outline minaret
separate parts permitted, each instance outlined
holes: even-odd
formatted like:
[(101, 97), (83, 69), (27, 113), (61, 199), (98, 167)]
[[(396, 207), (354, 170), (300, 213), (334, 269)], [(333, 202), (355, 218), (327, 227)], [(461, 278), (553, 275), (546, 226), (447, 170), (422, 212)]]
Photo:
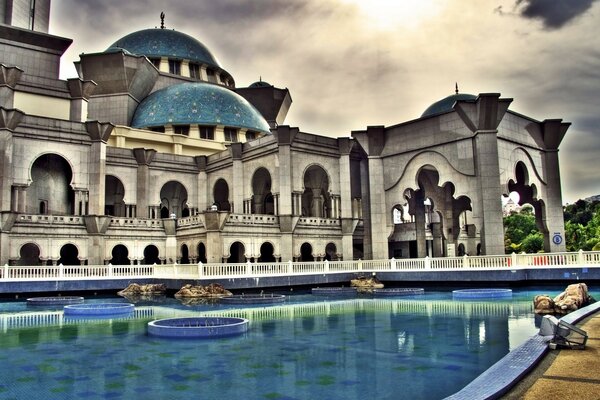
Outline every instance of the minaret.
[(50, 13), (50, 0), (0, 0), (0, 23), (24, 29), (32, 30), (44, 33), (48, 33)]

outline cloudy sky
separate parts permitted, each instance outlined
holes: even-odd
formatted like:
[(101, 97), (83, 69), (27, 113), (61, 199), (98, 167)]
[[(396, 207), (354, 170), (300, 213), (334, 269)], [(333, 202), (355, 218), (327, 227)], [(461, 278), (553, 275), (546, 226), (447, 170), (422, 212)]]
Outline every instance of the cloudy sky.
[(559, 118), (573, 123), (560, 149), (564, 203), (600, 193), (600, 36), (600, 0), (174, 0), (53, 0), (50, 33), (75, 39), (63, 60), (61, 78), (76, 76), (72, 63), (80, 54), (103, 51), (119, 38), (133, 31), (160, 26), (160, 12), (166, 13), (166, 26), (194, 36), (208, 47), (241, 88), (261, 78), (278, 87), (288, 87), (294, 102), (285, 122), (307, 132), (333, 136), (348, 136), (352, 129), (363, 129), (368, 125), (391, 125), (419, 117), (429, 104), (452, 93), (456, 81), (462, 93), (497, 92), (514, 99), (511, 109), (536, 119)]

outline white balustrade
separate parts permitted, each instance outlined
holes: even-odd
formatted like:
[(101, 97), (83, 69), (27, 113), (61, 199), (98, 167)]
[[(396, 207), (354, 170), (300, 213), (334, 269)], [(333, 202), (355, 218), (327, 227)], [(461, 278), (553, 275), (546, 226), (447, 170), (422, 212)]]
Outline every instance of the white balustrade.
[(352, 273), (373, 273), (391, 271), (405, 272), (422, 271), (498, 270), (528, 268), (600, 268), (600, 252), (580, 252), (497, 255), (489, 256), (470, 256), (439, 258), (376, 260), (333, 261), (248, 263), (226, 264), (217, 263), (140, 265), (86, 265), (28, 266), (0, 266), (0, 281), (82, 280), (134, 279), (161, 278), (196, 279), (204, 279), (230, 277), (248, 277), (317, 274)]

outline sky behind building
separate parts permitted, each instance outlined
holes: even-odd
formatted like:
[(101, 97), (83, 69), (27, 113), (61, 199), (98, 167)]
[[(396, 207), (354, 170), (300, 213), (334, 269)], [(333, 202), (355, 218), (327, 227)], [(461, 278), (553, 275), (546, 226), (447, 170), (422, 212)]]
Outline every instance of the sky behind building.
[(463, 93), (499, 92), (504, 97), (515, 98), (509, 109), (539, 120), (557, 118), (573, 123), (560, 148), (563, 203), (600, 193), (600, 170), (597, 166), (600, 153), (600, 0), (254, 0), (199, 0), (195, 1), (121, 0), (56, 0), (52, 3), (50, 33), (75, 39), (63, 59), (61, 78), (77, 76), (73, 64), (81, 53), (102, 52), (118, 39), (135, 30), (160, 27), (160, 12), (166, 12), (166, 29), (175, 29), (195, 37), (208, 47), (241, 88), (261, 79), (276, 86), (289, 88), (294, 102), (285, 123), (307, 132), (331, 136), (349, 136), (351, 130), (364, 128), (368, 125), (392, 125), (417, 118), (432, 103), (454, 92), (455, 81)]

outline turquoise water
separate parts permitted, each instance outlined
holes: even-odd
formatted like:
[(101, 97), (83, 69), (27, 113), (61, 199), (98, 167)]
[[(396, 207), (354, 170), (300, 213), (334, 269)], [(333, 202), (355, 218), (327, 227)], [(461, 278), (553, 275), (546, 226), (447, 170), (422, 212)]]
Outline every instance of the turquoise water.
[[(236, 308), (212, 304), (185, 306), (174, 299), (163, 299), (158, 302), (143, 301), (136, 304), (135, 316), (121, 319), (75, 320), (64, 317), (60, 308), (31, 307), (22, 302), (0, 302), (0, 362), (3, 366), (0, 376), (0, 399), (176, 399), (180, 398), (279, 399), (439, 399), (456, 392), (515, 347), (537, 332), (531, 305), (532, 296), (540, 291), (515, 291), (513, 300), (471, 301), (453, 301), (451, 292), (431, 292), (411, 298), (375, 299), (367, 297), (353, 298), (325, 298), (309, 295), (290, 296), (284, 305)], [(242, 336), (210, 340), (171, 340), (146, 336), (146, 323), (154, 319), (190, 315), (224, 315), (250, 318), (250, 331)]]

